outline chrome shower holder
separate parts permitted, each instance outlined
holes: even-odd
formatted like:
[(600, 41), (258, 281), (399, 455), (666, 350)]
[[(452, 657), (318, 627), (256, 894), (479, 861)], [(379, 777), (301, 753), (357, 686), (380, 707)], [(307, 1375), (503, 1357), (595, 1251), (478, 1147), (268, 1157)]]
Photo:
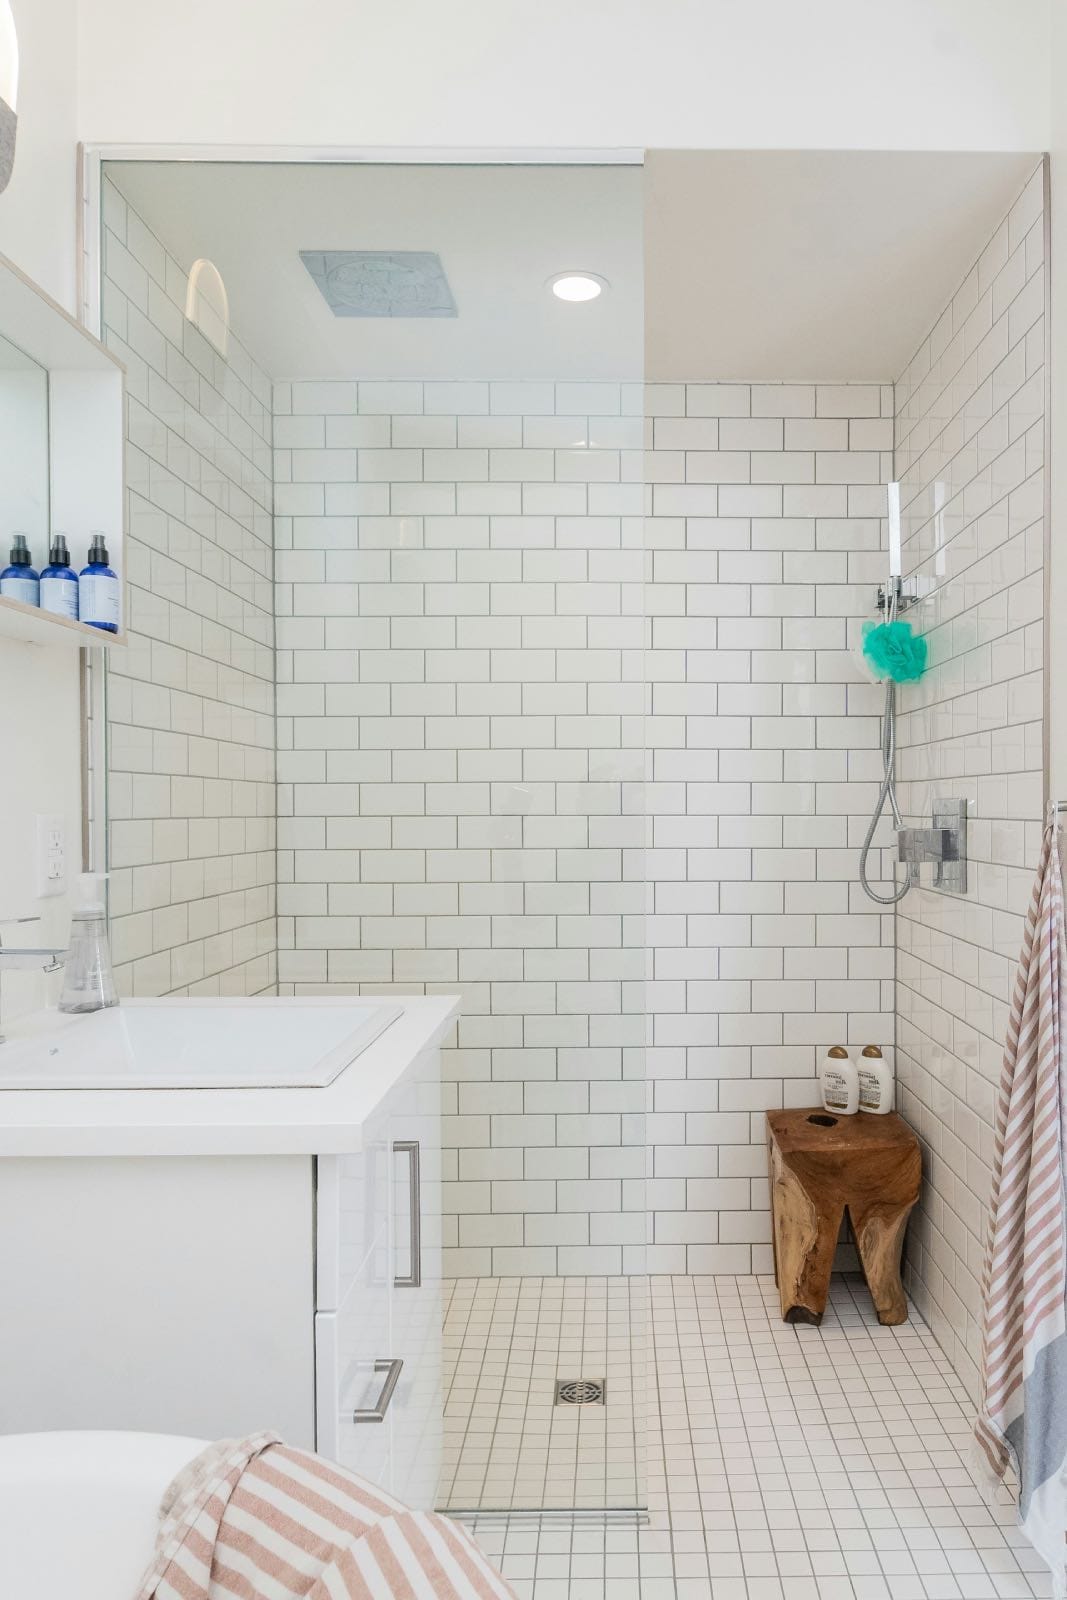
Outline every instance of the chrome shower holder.
[(880, 614), (885, 616), (902, 614), (918, 604), (919, 598), (914, 586), (914, 580), (910, 580), (907, 588), (901, 576), (893, 576), (888, 585), (879, 585), (877, 592), (876, 606)]

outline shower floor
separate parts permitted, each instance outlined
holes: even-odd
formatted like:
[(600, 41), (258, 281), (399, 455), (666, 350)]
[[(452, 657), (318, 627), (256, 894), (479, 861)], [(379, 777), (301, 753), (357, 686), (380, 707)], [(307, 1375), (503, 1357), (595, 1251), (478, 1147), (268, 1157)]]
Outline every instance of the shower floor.
[[(632, 1509), (643, 1503), (644, 1416), (635, 1414), (635, 1400), (645, 1396), (647, 1287), (641, 1278), (529, 1278), (515, 1279), (457, 1279), (448, 1284), (444, 1334), (445, 1398), (443, 1469), (438, 1502), (442, 1509)], [(554, 1404), (557, 1379), (594, 1379), (606, 1382), (606, 1404)]]
[[(663, 1277), (650, 1279), (652, 1362), (646, 1462), (650, 1523), (641, 1528), (579, 1519), (474, 1517), (475, 1535), (509, 1578), (520, 1600), (1024, 1600), (1051, 1594), (1047, 1571), (1014, 1525), (1014, 1509), (1006, 1502), (988, 1506), (971, 1475), (968, 1463), (972, 1411), (966, 1393), (919, 1315), (897, 1329), (878, 1326), (861, 1280), (837, 1278), (821, 1329), (783, 1325), (772, 1278)], [(482, 1344), (505, 1340), (519, 1304), (565, 1304), (576, 1315), (579, 1295), (565, 1280), (535, 1280), (529, 1285), (461, 1283), (450, 1338), (461, 1331), (462, 1307), (478, 1306)], [(467, 1470), (453, 1402), (450, 1446), (457, 1454), (454, 1477)], [(568, 1345), (581, 1336), (568, 1315)], [(492, 1439), (479, 1441), (479, 1454), (493, 1454)], [(620, 1279), (602, 1290), (621, 1296)]]

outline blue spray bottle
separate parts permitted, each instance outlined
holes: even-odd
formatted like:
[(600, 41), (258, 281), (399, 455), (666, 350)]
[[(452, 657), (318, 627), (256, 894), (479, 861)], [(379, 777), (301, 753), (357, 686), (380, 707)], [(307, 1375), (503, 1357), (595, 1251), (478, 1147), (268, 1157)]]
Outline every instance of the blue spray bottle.
[(70, 558), (65, 536), (57, 533), (52, 538), (49, 555), (49, 564), (42, 572), (40, 578), (40, 605), (42, 610), (57, 614), (71, 620), (78, 620), (78, 581), (70, 565)]
[(81, 621), (106, 631), (117, 632), (120, 618), (120, 585), (118, 576), (108, 564), (109, 557), (103, 533), (92, 533), (87, 564), (82, 570), (78, 580), (79, 594), (79, 613)]

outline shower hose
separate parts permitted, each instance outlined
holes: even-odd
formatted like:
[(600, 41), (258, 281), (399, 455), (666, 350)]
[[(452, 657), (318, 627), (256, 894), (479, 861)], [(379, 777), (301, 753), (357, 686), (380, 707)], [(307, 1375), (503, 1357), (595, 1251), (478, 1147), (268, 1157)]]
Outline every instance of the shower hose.
[[(882, 905), (893, 905), (899, 902), (908, 891), (911, 881), (909, 874), (893, 893), (884, 895), (875, 890), (869, 881), (867, 868), (870, 848), (887, 800), (890, 805), (895, 827), (901, 828), (902, 821), (895, 790), (895, 744), (896, 686), (892, 679), (887, 679), (881, 738), (883, 776), (878, 796), (861, 850), (859, 864), (859, 877), (862, 888), (870, 899)], [(897, 614), (897, 601), (896, 582), (891, 582), (888, 593), (886, 621), (895, 621)]]

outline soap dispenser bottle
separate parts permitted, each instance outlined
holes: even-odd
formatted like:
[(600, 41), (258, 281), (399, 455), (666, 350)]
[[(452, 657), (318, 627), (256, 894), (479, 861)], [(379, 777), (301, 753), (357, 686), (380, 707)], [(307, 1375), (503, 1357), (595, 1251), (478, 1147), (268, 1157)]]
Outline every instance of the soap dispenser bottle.
[(78, 620), (78, 580), (70, 564), (70, 557), (65, 536), (59, 532), (52, 537), (49, 555), (49, 565), (41, 572), (39, 593), (41, 609), (72, 620)]
[(39, 606), (39, 577), (32, 565), (31, 556), (25, 534), (13, 533), (10, 554), (10, 565), (0, 573), (0, 596), (11, 598), (32, 606)]
[(100, 629), (114, 633), (118, 632), (120, 604), (120, 585), (118, 576), (109, 565), (109, 557), (104, 535), (95, 531), (91, 536), (87, 565), (81, 571), (78, 581), (79, 620)]
[(86, 1013), (113, 1006), (118, 1003), (109, 950), (103, 886), (106, 874), (80, 874), (79, 886), (82, 902), (72, 913), (71, 943), (66, 960), (64, 984), (59, 1003), (60, 1013)]

